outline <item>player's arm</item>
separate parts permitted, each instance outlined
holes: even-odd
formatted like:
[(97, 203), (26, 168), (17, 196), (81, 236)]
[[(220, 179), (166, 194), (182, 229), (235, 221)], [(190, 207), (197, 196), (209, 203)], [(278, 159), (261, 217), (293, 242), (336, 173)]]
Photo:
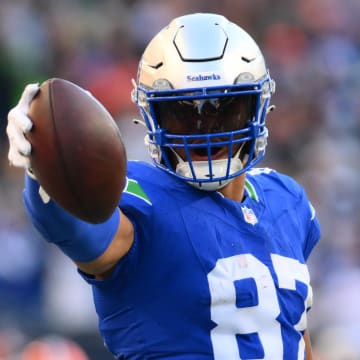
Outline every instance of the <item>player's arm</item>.
[(87, 262), (83, 262), (75, 261), (79, 269), (88, 274), (94, 275), (99, 279), (103, 279), (110, 275), (112, 270), (120, 259), (128, 252), (133, 242), (134, 238), (134, 229), (133, 225), (129, 219), (119, 210), (121, 214), (120, 221), (120, 225), (117, 230), (115, 235), (112, 240), (110, 244), (103, 254), (96, 259), (92, 261)]
[(305, 330), (304, 336), (303, 336), (305, 344), (305, 346), (306, 360), (311, 360), (313, 359), (311, 343), (310, 338), (309, 331), (307, 330)]
[(55, 244), (79, 266), (84, 272), (101, 277), (108, 273), (114, 266), (127, 252), (132, 245), (134, 229), (131, 223), (123, 213), (117, 208), (109, 219), (100, 224), (93, 224), (82, 221), (67, 212), (54, 202), (41, 196), (41, 187), (35, 178), (29, 176), (31, 145), (25, 135), (32, 127), (32, 123), (27, 115), (31, 101), (39, 89), (38, 84), (30, 84), (25, 89), (18, 104), (9, 113), (7, 131), (10, 146), (8, 156), (10, 164), (28, 170), (25, 178), (24, 199), (25, 207), (35, 228), (50, 242)]
[(56, 245), (70, 258), (76, 263), (81, 270), (89, 274), (102, 277), (109, 272), (123, 256), (127, 253), (133, 242), (134, 234), (133, 225), (128, 219), (125, 214), (121, 213), (120, 209), (116, 208), (110, 218), (104, 222), (99, 224), (94, 224), (86, 222), (74, 216), (62, 208), (52, 200), (44, 201), (40, 194), (40, 186), (36, 179), (31, 178), (27, 173), (25, 176), (25, 186), (23, 194), (25, 208), (33, 225), (38, 231), (47, 241)]

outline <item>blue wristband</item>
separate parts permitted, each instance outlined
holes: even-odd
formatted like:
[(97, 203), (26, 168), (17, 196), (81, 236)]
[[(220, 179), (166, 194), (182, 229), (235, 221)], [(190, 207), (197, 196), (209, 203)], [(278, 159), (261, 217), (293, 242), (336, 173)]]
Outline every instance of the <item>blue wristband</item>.
[(26, 173), (25, 178), (25, 188), (23, 192), (25, 207), (32, 223), (39, 232), (47, 241), (55, 244), (67, 255), (75, 261), (82, 262), (86, 262), (94, 260), (103, 254), (110, 244), (116, 233), (120, 222), (120, 212), (117, 208), (110, 218), (102, 224), (92, 224), (77, 218), (59, 206), (52, 199), (47, 203), (43, 202), (39, 194), (39, 185), (37, 181), (31, 178)]

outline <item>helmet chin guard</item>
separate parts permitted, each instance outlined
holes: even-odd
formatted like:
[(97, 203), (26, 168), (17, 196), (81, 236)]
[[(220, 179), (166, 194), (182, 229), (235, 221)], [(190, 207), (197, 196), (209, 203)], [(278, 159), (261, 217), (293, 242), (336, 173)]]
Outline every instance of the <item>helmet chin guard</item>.
[[(176, 173), (180, 175), (185, 178), (194, 178), (192, 171), (193, 170), (196, 178), (210, 178), (209, 169), (209, 165), (208, 161), (193, 161), (191, 165), (187, 162), (181, 160), (178, 164), (176, 168)], [(208, 182), (204, 182), (188, 181), (189, 184), (201, 190), (210, 191), (215, 191), (220, 189), (226, 185), (231, 181), (231, 178), (227, 178), (229, 179)], [(228, 159), (222, 159), (220, 160), (212, 160), (212, 169), (214, 178), (220, 178), (224, 177), (227, 171), (228, 165)], [(242, 161), (238, 158), (232, 158), (231, 161), (229, 171), (231, 174), (236, 173), (243, 168)]]
[(227, 185), (231, 180), (230, 176), (237, 173), (243, 169), (243, 164), (239, 157), (243, 144), (233, 158), (220, 159), (216, 160), (190, 161), (184, 161), (175, 151), (174, 153), (178, 161), (175, 172), (185, 179), (220, 179), (217, 181), (188, 181), (189, 184), (201, 190), (208, 191), (215, 191), (220, 189)]
[(154, 164), (159, 168), (185, 181), (201, 190), (214, 191), (226, 186), (233, 178), (245, 172), (261, 160), (265, 153), (268, 132), (265, 123), (267, 112), (271, 110), (270, 99), (275, 90), (275, 83), (270, 77), (263, 57), (255, 41), (241, 28), (220, 15), (199, 13), (183, 16), (175, 19), (155, 36), (146, 48), (140, 63), (137, 80), (131, 97), (138, 107), (148, 130), (145, 141)]

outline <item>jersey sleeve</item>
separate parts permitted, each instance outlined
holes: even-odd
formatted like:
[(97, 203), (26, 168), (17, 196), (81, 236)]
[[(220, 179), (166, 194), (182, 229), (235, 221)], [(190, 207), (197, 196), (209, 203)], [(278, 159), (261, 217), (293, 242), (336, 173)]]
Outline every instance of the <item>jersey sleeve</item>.
[(303, 244), (303, 252), (305, 260), (307, 260), (312, 250), (319, 240), (321, 234), (320, 225), (317, 218), (315, 209), (309, 200), (305, 192), (302, 188), (300, 198), (298, 205), (298, 212), (302, 226), (305, 231), (305, 240)]
[(281, 227), (283, 231), (293, 232), (293, 242), (296, 238), (297, 245), (293, 244), (295, 246), (299, 245), (304, 259), (306, 261), (314, 247), (320, 239), (321, 232), (319, 223), (317, 219), (315, 210), (309, 200), (305, 190), (298, 182), (288, 175), (282, 174), (270, 168), (256, 168), (250, 172), (252, 179), (257, 181), (260, 187), (263, 189), (265, 201), (272, 212), (275, 223), (279, 217), (287, 214)]
[(297, 220), (302, 241), (302, 248), (304, 259), (307, 260), (312, 250), (319, 240), (321, 234), (320, 225), (316, 216), (316, 213), (314, 208), (309, 200), (305, 190), (299, 183), (289, 176), (275, 172), (273, 172), (274, 176), (278, 178), (286, 189), (288, 201), (289, 201), (288, 206), (294, 206), (296, 211)]

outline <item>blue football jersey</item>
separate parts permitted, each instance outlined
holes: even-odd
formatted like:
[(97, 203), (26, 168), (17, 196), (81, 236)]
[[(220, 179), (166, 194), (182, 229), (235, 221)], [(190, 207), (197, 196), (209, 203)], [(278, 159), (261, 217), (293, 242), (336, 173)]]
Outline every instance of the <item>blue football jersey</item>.
[(147, 163), (129, 161), (127, 185), (119, 206), (135, 227), (135, 240), (129, 252), (119, 263), (111, 276), (103, 281), (83, 277), (92, 284), (94, 301), (99, 319), (99, 325), (105, 344), (117, 359), (146, 360), (150, 359), (183, 360), (305, 359), (303, 334), (307, 326), (307, 312), (312, 303), (312, 293), (306, 260), (321, 235), (315, 213), (302, 187), (291, 178), (269, 169), (254, 169), (246, 174), (246, 197), (242, 203), (225, 198), (218, 192), (201, 191)]

